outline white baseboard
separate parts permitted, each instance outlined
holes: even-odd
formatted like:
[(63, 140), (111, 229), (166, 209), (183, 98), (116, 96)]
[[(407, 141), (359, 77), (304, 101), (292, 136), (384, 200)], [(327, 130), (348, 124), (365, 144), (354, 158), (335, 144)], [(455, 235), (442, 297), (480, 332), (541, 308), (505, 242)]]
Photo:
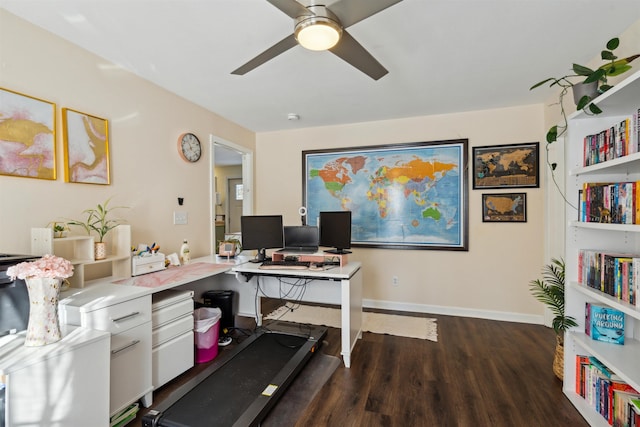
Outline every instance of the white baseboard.
[(446, 315), (454, 316), (478, 318), (493, 320), (535, 324), (544, 324), (544, 316), (540, 315), (530, 315), (519, 313), (479, 310), (457, 307), (438, 306), (422, 304), (408, 303), (367, 299), (363, 299), (363, 308), (369, 308), (420, 313)]

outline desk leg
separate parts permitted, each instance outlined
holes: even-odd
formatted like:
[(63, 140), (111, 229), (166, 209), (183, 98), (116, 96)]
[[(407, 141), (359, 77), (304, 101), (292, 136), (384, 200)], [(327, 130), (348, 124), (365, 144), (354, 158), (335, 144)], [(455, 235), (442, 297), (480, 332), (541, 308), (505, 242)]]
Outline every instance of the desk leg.
[(359, 269), (350, 279), (341, 281), (341, 353), (345, 367), (349, 368), (351, 364), (351, 353), (357, 341), (362, 335), (362, 274)]

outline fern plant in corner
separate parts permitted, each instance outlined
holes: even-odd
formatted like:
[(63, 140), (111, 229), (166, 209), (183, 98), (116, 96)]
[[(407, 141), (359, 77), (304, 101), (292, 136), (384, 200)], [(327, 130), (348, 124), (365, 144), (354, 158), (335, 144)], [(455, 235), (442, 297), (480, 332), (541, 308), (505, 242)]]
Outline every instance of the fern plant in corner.
[(564, 334), (569, 328), (579, 326), (574, 317), (565, 315), (565, 263), (563, 259), (552, 258), (551, 263), (544, 266), (542, 270), (542, 279), (533, 280), (529, 282), (530, 290), (533, 296), (540, 302), (546, 305), (550, 310), (554, 316), (552, 322), (552, 326), (556, 334), (556, 345), (553, 366), (554, 373), (559, 379), (563, 379), (564, 340)]

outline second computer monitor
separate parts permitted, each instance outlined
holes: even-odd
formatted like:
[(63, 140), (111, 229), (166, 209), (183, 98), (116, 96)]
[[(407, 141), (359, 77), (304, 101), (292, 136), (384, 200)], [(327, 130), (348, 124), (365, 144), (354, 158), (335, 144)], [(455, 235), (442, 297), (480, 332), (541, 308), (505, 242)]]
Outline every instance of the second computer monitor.
[(348, 250), (351, 246), (351, 211), (321, 211), (319, 214), (319, 246), (333, 248), (324, 250), (328, 253), (343, 254), (352, 253)]
[(258, 250), (258, 255), (255, 261), (260, 263), (266, 259), (266, 249), (274, 249), (284, 247), (283, 234), (283, 219), (282, 215), (257, 215), (253, 216), (241, 216), (241, 228), (242, 248), (248, 250)]

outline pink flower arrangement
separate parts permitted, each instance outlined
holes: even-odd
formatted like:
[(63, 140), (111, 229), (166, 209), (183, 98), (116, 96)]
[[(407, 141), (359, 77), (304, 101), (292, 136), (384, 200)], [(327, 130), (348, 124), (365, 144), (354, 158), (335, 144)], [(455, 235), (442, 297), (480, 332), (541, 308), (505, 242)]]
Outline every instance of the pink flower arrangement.
[(63, 258), (48, 254), (46, 254), (39, 259), (32, 261), (20, 263), (7, 269), (7, 275), (13, 279), (46, 278), (58, 278), (62, 279), (67, 278), (73, 275), (73, 267), (70, 261)]

